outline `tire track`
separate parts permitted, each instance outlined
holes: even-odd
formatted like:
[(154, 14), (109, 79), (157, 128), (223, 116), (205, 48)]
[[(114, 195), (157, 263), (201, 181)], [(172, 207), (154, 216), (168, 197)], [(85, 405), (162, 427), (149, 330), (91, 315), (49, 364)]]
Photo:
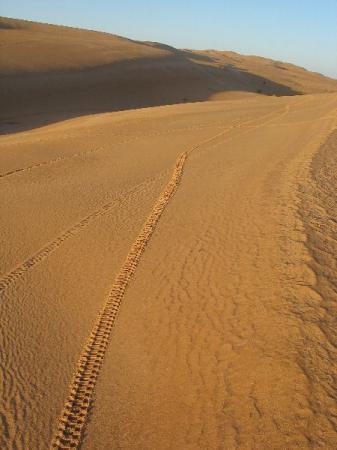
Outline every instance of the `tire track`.
[[(84, 428), (92, 402), (95, 387), (109, 342), (111, 332), (118, 314), (123, 297), (141, 259), (147, 245), (165, 209), (178, 188), (181, 181), (186, 161), (188, 157), (192, 152), (224, 135), (236, 126), (232, 126), (192, 147), (181, 154), (176, 161), (171, 178), (159, 197), (138, 236), (132, 246), (114, 282), (103, 307), (99, 313), (78, 361), (74, 373), (69, 389), (69, 394), (58, 422), (55, 436), (51, 444), (51, 449), (64, 450), (74, 448), (79, 448)], [(282, 116), (290, 110), (287, 104), (277, 116)]]
[(141, 186), (150, 182), (155, 178), (150, 178), (140, 183), (124, 193), (119, 194), (111, 201), (105, 204), (100, 208), (79, 221), (49, 243), (43, 247), (17, 267), (0, 279), (0, 294), (4, 292), (7, 288), (28, 271), (45, 259), (50, 254), (60, 247), (62, 243), (78, 233), (92, 222), (108, 213), (110, 209), (114, 207), (125, 195), (131, 195), (138, 190)]
[[(21, 264), (10, 272), (3, 276), (0, 280), (0, 294), (4, 292), (7, 288), (28, 271), (43, 260), (60, 246), (65, 241), (76, 234), (94, 220), (106, 214), (115, 204), (118, 200), (118, 196), (117, 198), (106, 204), (71, 227), (51, 242), (47, 244)], [(187, 156), (192, 151), (203, 145), (212, 141), (224, 135), (233, 129), (243, 127), (249, 123), (256, 121), (256, 119), (251, 119), (238, 125), (233, 125), (223, 130), (219, 133), (201, 142), (186, 152)], [(142, 185), (149, 182), (151, 180), (146, 180), (128, 191), (123, 195), (130, 195)], [(262, 116), (258, 119), (262, 119), (271, 115), (275, 115), (275, 111)], [(55, 162), (60, 160), (74, 157), (75, 155), (71, 157), (61, 157), (54, 160)], [(289, 108), (286, 105), (285, 109), (281, 115), (286, 114)], [(151, 136), (163, 134), (164, 133), (152, 133), (146, 136)], [(37, 165), (35, 167), (51, 163), (48, 161)], [(27, 168), (25, 169), (19, 169), (14, 172), (28, 170)], [(129, 140), (122, 143), (132, 142), (135, 140)], [(184, 129), (192, 129), (195, 127), (187, 127)], [(167, 131), (174, 132), (178, 130), (169, 130)], [(83, 155), (83, 153), (76, 155), (77, 156)], [(92, 150), (86, 153), (94, 152)], [(122, 193), (119, 198), (123, 197)], [(273, 116), (270, 120), (274, 120)], [(139, 137), (140, 139), (143, 135)]]
[[(65, 160), (82, 157), (88, 155), (98, 152), (105, 149), (105, 147), (101, 146), (94, 149), (82, 152), (75, 153), (71, 155), (67, 156), (60, 156), (50, 160), (44, 161), (25, 167), (11, 170), (0, 175), (0, 179), (10, 176), (30, 171), (44, 166), (48, 166)], [(115, 143), (116, 146), (131, 143), (136, 142), (140, 139), (150, 137), (163, 136), (169, 134), (178, 132), (183, 131), (203, 130), (209, 128), (214, 128), (218, 127), (223, 129), (224, 123), (220, 121), (216, 124), (213, 123), (209, 124), (203, 124), (178, 128), (170, 129), (158, 132), (157, 131), (127, 139)], [(243, 126), (257, 119), (251, 119), (245, 122), (240, 125)], [(262, 116), (261, 119), (272, 114), (275, 113), (268, 113)]]
[[(24, 172), (27, 172), (44, 166), (48, 166), (65, 160), (82, 157), (88, 155), (93, 154), (100, 151), (105, 149), (106, 147), (101, 146), (94, 149), (82, 152), (75, 153), (71, 155), (67, 156), (60, 156), (53, 159), (30, 165), (22, 168), (14, 169), (10, 171), (0, 174), (0, 179), (6, 177)], [(201, 130), (214, 127), (220, 127), (222, 128), (221, 124), (214, 126), (214, 124), (209, 124), (211, 125), (194, 126), (165, 130), (161, 132), (153, 132), (146, 134), (123, 140), (114, 144), (116, 146), (136, 142), (140, 139), (144, 138), (160, 136), (164, 135), (178, 132), (182, 131), (195, 130)]]
[(131, 249), (119, 273), (116, 278), (103, 309), (99, 314), (95, 324), (78, 362), (70, 388), (70, 392), (59, 420), (56, 436), (52, 444), (52, 448), (65, 449), (79, 447), (82, 432), (90, 406), (93, 392), (108, 344), (110, 334), (120, 306), (121, 301), (148, 242), (166, 206), (178, 187), (182, 176), (184, 165), (188, 155), (187, 151), (182, 153), (176, 162), (171, 179), (160, 196)]
[(52, 448), (64, 449), (75, 448), (79, 446), (83, 429), (90, 406), (93, 392), (108, 344), (110, 334), (120, 306), (121, 301), (148, 242), (157, 224), (167, 205), (177, 189), (181, 179), (185, 162), (189, 152), (185, 151), (180, 155), (175, 164), (172, 176), (156, 203), (151, 213), (145, 222), (141, 231), (131, 248), (121, 269), (117, 276), (103, 308), (99, 315), (78, 362), (70, 388), (70, 392), (59, 420), (56, 436), (52, 444)]

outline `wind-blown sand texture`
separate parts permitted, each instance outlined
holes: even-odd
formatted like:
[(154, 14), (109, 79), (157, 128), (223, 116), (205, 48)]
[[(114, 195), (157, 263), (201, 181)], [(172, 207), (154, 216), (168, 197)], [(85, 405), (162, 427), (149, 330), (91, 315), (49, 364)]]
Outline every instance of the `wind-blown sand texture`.
[(0, 408), (0, 449), (80, 448), (84, 450), (111, 449), (234, 449), (335, 449), (337, 441), (337, 338), (336, 333), (337, 237), (337, 93), (279, 97), (251, 95), (223, 100), (154, 107), (84, 116), (79, 106), (78, 117), (35, 128), (34, 116), (24, 115), (24, 131), (0, 135), (1, 254), (0, 281), (0, 370), (2, 385)]

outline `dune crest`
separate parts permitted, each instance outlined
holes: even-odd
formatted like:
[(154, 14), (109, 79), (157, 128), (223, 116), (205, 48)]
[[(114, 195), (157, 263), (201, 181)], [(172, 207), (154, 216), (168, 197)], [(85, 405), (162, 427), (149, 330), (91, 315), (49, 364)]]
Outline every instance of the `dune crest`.
[(309, 93), (323, 93), (337, 91), (337, 81), (292, 65), (264, 58), (240, 55), (233, 52), (182, 50), (158, 43), (148, 42), (139, 42), (106, 33), (4, 18), (0, 18), (0, 33), (2, 44), (0, 48), (0, 73), (2, 88), (0, 102), (6, 106), (0, 114), (2, 125), (0, 131), (5, 132), (31, 128), (39, 125), (87, 114), (179, 103), (231, 99), (239, 96), (264, 95), (286, 96)]

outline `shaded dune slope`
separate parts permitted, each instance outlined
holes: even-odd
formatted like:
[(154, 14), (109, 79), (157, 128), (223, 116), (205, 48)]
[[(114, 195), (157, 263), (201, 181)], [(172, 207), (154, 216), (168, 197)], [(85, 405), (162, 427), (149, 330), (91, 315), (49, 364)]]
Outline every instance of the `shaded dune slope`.
[(226, 98), (233, 92), (244, 92), (283, 96), (303, 93), (337, 91), (337, 81), (307, 71), (298, 67), (263, 58), (242, 56), (232, 52), (178, 50), (166, 45), (148, 42), (138, 42), (105, 33), (11, 19), (0, 18), (0, 32), (2, 44), (0, 48), (0, 64), (1, 102), (4, 106), (0, 114), (2, 132), (11, 131), (80, 115), (102, 112), (168, 104)]

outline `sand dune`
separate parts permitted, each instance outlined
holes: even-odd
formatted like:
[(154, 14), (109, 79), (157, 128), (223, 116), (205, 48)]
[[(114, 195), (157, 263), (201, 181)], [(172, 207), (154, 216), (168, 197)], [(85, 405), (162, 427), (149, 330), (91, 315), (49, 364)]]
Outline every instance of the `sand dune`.
[[(160, 44), (136, 42), (106, 34), (1, 18), (0, 32), (5, 36), (0, 66), (5, 101), (3, 134), (0, 138), (0, 296), (0, 374), (3, 388), (0, 398), (0, 449), (9, 449), (176, 449), (231, 449), (236, 450), (335, 449), (337, 440), (336, 244), (336, 207), (337, 93), (321, 93), (336, 88), (336, 82), (287, 64), (225, 52), (177, 50)], [(169, 105), (187, 98), (204, 102)]]
[(57, 448), (68, 448), (69, 442), (87, 448), (234, 448), (333, 448), (336, 440), (332, 377), (336, 375), (332, 309), (334, 298), (334, 172), (328, 169), (334, 164), (335, 135), (324, 141), (336, 124), (337, 99), (335, 94), (274, 98), (262, 96), (250, 99), (160, 107), (80, 118), (26, 132), (1, 137), (2, 249), (1, 301), (3, 357), (0, 364), (4, 387), (1, 412), (3, 430), (1, 448), (48, 448), (53, 438)]
[(337, 81), (305, 70), (295, 66), (263, 58), (244, 56), (231, 52), (179, 50), (162, 44), (134, 41), (104, 33), (2, 18), (0, 22), (1, 45), (0, 50), (0, 61), (1, 103), (5, 105), (0, 114), (2, 132), (13, 131), (81, 115), (159, 105), (209, 100), (223, 100), (235, 96), (263, 94), (280, 96), (301, 93), (319, 93), (337, 91)]

